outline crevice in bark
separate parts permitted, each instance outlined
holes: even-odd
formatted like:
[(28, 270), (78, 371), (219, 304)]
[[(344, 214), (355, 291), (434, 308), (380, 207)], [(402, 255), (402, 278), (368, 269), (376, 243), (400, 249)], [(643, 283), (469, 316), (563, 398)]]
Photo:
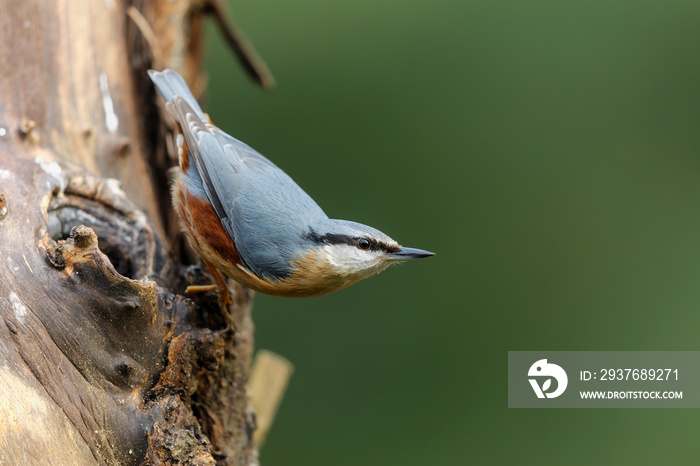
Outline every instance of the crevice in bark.
[[(169, 195), (167, 170), (174, 164), (171, 129), (161, 115), (146, 69), (172, 67), (195, 84), (201, 60), (201, 15), (189, 0), (110, 0), (89, 3), (25, 0), (8, 4), (0, 18), (0, 93), (7, 97), (0, 108), (0, 417), (7, 429), (0, 429), (0, 451), (8, 464), (256, 464), (257, 454), (252, 435), (254, 420), (246, 389), (253, 347), (252, 293), (232, 283), (234, 331), (227, 331), (213, 292), (189, 298), (183, 295), (187, 285), (212, 283), (204, 266), (183, 264), (184, 254), (171, 246), (181, 242)], [(143, 32), (156, 38), (158, 51), (152, 54)]]

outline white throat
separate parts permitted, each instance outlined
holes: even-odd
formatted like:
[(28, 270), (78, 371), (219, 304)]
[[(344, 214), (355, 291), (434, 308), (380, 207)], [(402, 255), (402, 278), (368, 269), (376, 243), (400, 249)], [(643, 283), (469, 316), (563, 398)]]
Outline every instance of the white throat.
[(384, 252), (378, 251), (369, 251), (361, 250), (351, 245), (343, 244), (329, 244), (322, 247), (326, 258), (336, 274), (343, 276), (355, 276), (359, 275), (365, 277), (380, 272), (391, 264), (385, 260)]

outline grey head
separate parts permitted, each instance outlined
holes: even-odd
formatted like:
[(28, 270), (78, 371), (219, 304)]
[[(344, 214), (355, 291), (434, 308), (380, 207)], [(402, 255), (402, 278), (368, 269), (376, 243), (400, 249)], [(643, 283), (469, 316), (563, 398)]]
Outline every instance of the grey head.
[(370, 226), (351, 221), (332, 219), (326, 219), (319, 222), (311, 228), (306, 237), (306, 247), (321, 253), (330, 266), (329, 273), (345, 276), (357, 276), (361, 279), (379, 272), (395, 262), (428, 257), (434, 255), (434, 253), (418, 249), (402, 247), (394, 240), (382, 232)]

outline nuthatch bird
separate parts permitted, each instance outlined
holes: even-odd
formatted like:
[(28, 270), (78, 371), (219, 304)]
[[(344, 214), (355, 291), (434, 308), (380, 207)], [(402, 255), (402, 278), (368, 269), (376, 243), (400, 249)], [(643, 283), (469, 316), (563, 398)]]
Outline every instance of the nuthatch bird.
[[(271, 295), (291, 297), (312, 297), (336, 291), (383, 270), (395, 262), (432, 256), (431, 252), (401, 246), (387, 235), (371, 227), (350, 221), (332, 219), (283, 171), (255, 150), (217, 128), (202, 110), (181, 76), (170, 69), (161, 72), (149, 71), (149, 75), (166, 101), (166, 108), (179, 125), (178, 146), (180, 173), (173, 187), (173, 204), (192, 248), (200, 255), (214, 276), (223, 310), (229, 300), (227, 288), (217, 269), (248, 288)], [(188, 292), (214, 289), (214, 286), (189, 287)]]

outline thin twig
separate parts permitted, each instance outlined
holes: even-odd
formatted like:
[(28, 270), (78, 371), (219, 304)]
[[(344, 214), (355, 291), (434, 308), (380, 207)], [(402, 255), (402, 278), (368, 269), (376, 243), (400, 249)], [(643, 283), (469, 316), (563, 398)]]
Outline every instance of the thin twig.
[(151, 50), (153, 58), (153, 62), (155, 66), (162, 66), (162, 52), (157, 38), (150, 24), (140, 11), (132, 5), (127, 8), (127, 14), (138, 28)]
[(204, 5), (204, 12), (211, 14), (216, 20), (229, 46), (233, 49), (242, 65), (251, 77), (264, 89), (269, 90), (275, 87), (275, 79), (267, 66), (242, 31), (227, 14), (221, 0), (207, 0)]

